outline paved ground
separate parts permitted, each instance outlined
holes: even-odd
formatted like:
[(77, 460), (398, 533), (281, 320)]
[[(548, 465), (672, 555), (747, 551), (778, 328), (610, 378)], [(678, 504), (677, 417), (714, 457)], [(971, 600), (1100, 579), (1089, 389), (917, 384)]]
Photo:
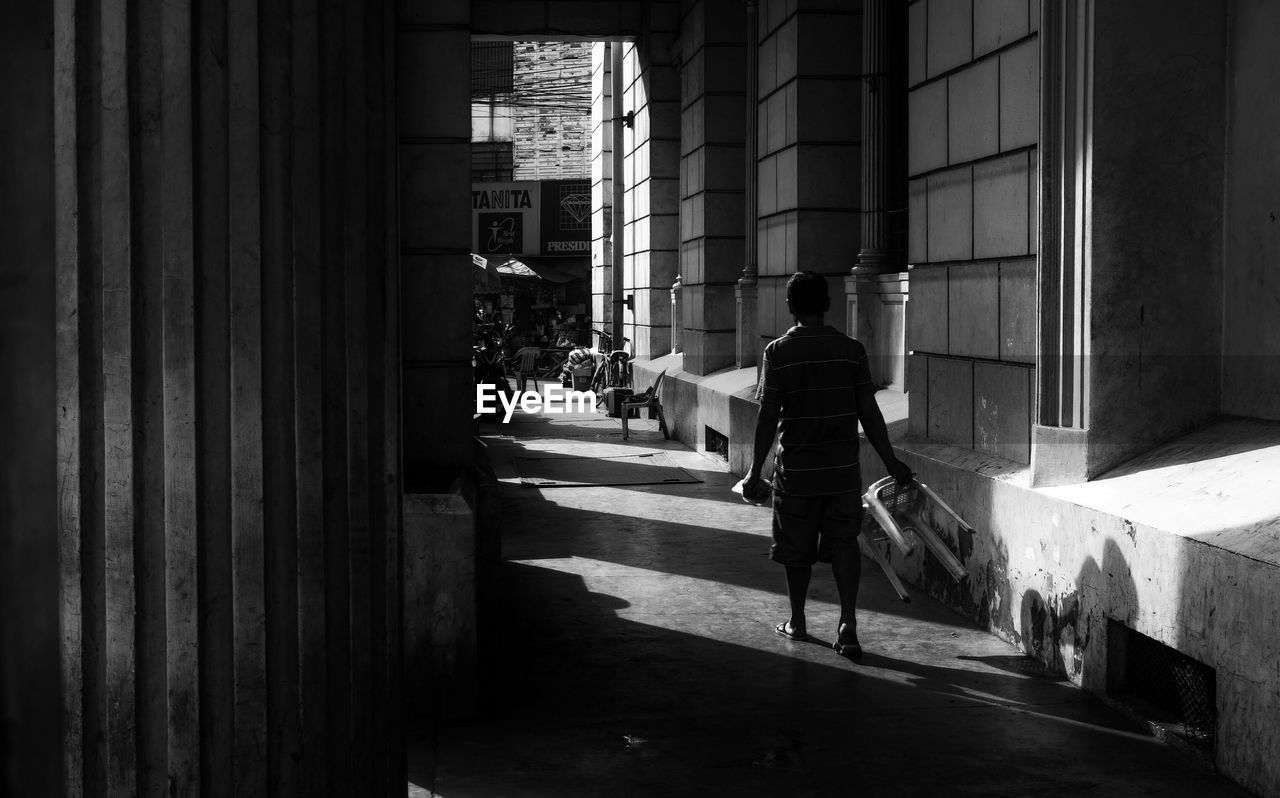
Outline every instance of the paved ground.
[[(444, 723), (410, 743), (411, 796), (440, 796), (938, 796), (1232, 796), (1245, 794), (1136, 730), (1128, 721), (1068, 683), (1048, 677), (1011, 648), (918, 593), (910, 605), (898, 601), (878, 567), (864, 560), (858, 629), (867, 654), (858, 662), (845, 661), (829, 648), (839, 611), (829, 570), (816, 569), (808, 620), (814, 643), (786, 642), (771, 631), (787, 607), (781, 570), (767, 559), (769, 510), (743, 504), (729, 489), (736, 479), (724, 465), (660, 437), (645, 420), (640, 434), (624, 444), (618, 422), (604, 417), (519, 417), (503, 432), (485, 438), (502, 487), (505, 624), (499, 678), (490, 688), (491, 710), (480, 720)], [(523, 489), (512, 469), (512, 459), (534, 453), (606, 458), (659, 450), (703, 482), (694, 485)]]

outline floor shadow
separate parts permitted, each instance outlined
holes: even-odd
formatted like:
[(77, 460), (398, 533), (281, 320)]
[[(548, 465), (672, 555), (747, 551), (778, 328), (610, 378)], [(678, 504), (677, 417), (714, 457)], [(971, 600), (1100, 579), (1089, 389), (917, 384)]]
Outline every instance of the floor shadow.
[(503, 574), (507, 592), (500, 680), (491, 686), (494, 712), (481, 720), (440, 724), (433, 742), (410, 745), (410, 776), (439, 796), (738, 795), (983, 795), (1084, 794), (1239, 795), (1215, 779), (1188, 771), (1164, 747), (1096, 722), (1089, 706), (1068, 701), (1065, 686), (998, 672), (974, 673), (967, 670), (872, 654), (855, 664), (817, 647), (791, 643), (766, 632), (736, 635), (699, 595), (663, 596), (642, 603), (588, 587), (583, 576), (544, 566), (508, 563)]
[[(815, 616), (834, 627), (835, 588), (824, 568), (816, 569), (811, 595), (813, 643), (795, 643), (772, 634), (786, 607), (782, 572), (768, 558), (768, 509), (699, 500), (707, 486), (657, 486), (650, 492), (596, 489), (530, 490), (507, 484), (499, 492), (504, 525), (497, 654), (487, 665), (487, 714), (474, 720), (436, 723), (410, 743), (410, 778), (439, 796), (822, 795), (1244, 795), (1226, 782), (1199, 772), (1070, 684), (1015, 671), (1013, 650), (928, 598), (901, 604), (878, 569), (864, 566), (859, 618), (866, 655), (854, 662), (835, 655)], [(505, 439), (494, 447), (496, 457), (522, 449), (523, 442)]]
[[(785, 597), (785, 585), (781, 567), (769, 560), (771, 514), (768, 508), (747, 505), (728, 489), (737, 479), (730, 474), (712, 471), (698, 474), (705, 479), (702, 484), (638, 485), (603, 488), (527, 488), (509, 482), (502, 485), (504, 516), (521, 521), (504, 527), (503, 554), (511, 560), (580, 556), (631, 567), (742, 587)], [(975, 628), (971, 622), (934, 601), (902, 603), (879, 568), (865, 561), (858, 606), (873, 612), (892, 614), (937, 624)], [(839, 603), (829, 569), (819, 565), (810, 591), (816, 602)], [(526, 449), (520, 440), (495, 441), (490, 453), (494, 458), (522, 456)], [(536, 534), (542, 530), (554, 530), (554, 535)]]

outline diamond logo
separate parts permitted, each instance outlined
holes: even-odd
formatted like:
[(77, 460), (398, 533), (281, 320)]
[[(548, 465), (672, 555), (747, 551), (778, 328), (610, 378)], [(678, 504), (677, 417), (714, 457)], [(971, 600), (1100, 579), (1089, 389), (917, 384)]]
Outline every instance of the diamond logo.
[(576, 193), (564, 196), (561, 200), (561, 207), (576, 224), (584, 224), (589, 217), (591, 209), (591, 199), (588, 194)]

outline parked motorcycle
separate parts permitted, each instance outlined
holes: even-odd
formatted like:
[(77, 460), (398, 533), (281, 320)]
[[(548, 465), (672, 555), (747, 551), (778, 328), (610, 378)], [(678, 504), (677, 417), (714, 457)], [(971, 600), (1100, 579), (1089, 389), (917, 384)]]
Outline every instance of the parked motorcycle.
[[(494, 392), (511, 397), (514, 393), (506, 374), (506, 364), (507, 356), (504, 335), (491, 324), (480, 324), (473, 327), (473, 353), (472, 360), (474, 381), (477, 386), (484, 385), (493, 386)], [(502, 410), (497, 410), (499, 417)]]

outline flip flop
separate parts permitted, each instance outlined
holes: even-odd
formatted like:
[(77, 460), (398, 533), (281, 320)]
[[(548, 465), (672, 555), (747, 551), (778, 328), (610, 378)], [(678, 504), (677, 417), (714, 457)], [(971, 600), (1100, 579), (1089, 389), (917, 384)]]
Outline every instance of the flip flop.
[(862, 648), (859, 643), (855, 642), (851, 643), (842, 643), (837, 641), (832, 644), (833, 650), (838, 654), (850, 658), (857, 658), (861, 657), (863, 653)]
[(802, 632), (798, 633), (786, 631), (789, 622), (785, 621), (775, 626), (775, 633), (782, 637), (795, 641), (806, 641), (810, 638), (806, 633)]

